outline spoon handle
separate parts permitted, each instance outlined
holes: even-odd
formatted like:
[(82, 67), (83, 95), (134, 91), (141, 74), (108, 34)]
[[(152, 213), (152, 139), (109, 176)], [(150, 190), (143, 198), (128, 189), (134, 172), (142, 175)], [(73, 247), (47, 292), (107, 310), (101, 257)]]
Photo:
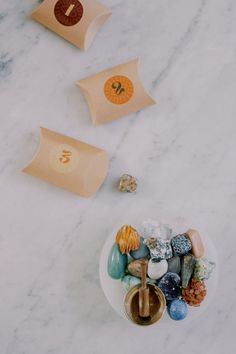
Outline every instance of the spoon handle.
[(148, 317), (150, 316), (149, 297), (149, 289), (147, 286), (146, 274), (147, 270), (147, 264), (145, 260), (141, 265), (141, 285), (139, 289), (139, 313), (140, 317)]

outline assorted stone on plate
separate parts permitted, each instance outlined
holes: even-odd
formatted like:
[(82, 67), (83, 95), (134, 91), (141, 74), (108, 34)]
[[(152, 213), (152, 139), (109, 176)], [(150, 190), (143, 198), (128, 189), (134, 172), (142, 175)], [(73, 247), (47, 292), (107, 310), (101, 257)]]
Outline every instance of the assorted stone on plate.
[(148, 220), (142, 224), (142, 231), (138, 232), (135, 228), (130, 225), (123, 225), (118, 231), (115, 239), (115, 243), (111, 249), (108, 260), (108, 273), (111, 278), (121, 280), (124, 291), (128, 292), (133, 288), (139, 286), (142, 276), (141, 271), (144, 260), (147, 265), (147, 283), (152, 284), (162, 292), (167, 304), (167, 313), (171, 319), (177, 321), (185, 319), (188, 313), (188, 306), (200, 306), (207, 293), (206, 286), (204, 281), (209, 279), (215, 267), (215, 263), (204, 258), (204, 244), (200, 235), (196, 230), (190, 229), (186, 232), (178, 235), (173, 235), (172, 229), (167, 225), (152, 220)]

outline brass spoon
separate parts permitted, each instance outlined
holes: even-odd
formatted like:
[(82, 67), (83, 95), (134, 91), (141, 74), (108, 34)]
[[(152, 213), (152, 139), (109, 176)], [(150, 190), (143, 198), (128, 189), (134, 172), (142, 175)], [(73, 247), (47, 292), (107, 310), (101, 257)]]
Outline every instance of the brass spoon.
[(147, 262), (144, 260), (141, 264), (141, 285), (139, 289), (139, 316), (143, 318), (149, 318), (150, 316), (150, 308), (149, 293), (149, 289), (147, 286), (147, 279), (146, 275), (147, 271)]
[(166, 304), (165, 297), (161, 290), (157, 286), (153, 284), (147, 283), (146, 275), (147, 265), (145, 259), (142, 265), (141, 263), (141, 272), (142, 276), (141, 280), (141, 284), (138, 284), (130, 288), (125, 297), (124, 301), (125, 311), (127, 316), (132, 322), (136, 324), (145, 326), (153, 324), (161, 319), (164, 313), (166, 308)]

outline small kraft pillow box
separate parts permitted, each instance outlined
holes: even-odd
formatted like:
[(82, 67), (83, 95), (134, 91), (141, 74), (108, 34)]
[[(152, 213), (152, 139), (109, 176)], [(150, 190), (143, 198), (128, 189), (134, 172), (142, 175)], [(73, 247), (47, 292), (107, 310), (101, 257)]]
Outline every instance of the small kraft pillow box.
[(106, 6), (95, 0), (44, 0), (43, 3), (30, 14), (32, 18), (56, 33), (73, 44), (80, 49), (87, 50), (90, 46), (97, 32), (111, 14), (111, 10)]
[(107, 153), (103, 150), (75, 139), (55, 132), (45, 128), (40, 128), (40, 142), (38, 150), (32, 160), (22, 171), (24, 172), (47, 181), (57, 186), (61, 187), (78, 194), (84, 197), (88, 197), (95, 193), (104, 181), (108, 170), (108, 158)]
[(92, 76), (77, 81), (76, 83), (81, 89), (87, 100), (90, 110), (93, 125), (96, 125), (108, 122), (130, 113), (138, 111), (145, 107), (156, 103), (145, 90), (139, 77), (138, 70), (139, 58), (135, 59), (120, 65), (107, 69)]

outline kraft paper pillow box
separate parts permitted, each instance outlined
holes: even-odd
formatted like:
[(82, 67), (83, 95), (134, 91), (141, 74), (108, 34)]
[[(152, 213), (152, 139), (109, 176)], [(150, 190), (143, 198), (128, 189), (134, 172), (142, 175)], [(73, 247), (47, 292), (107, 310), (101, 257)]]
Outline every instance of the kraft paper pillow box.
[(111, 10), (96, 0), (44, 0), (42, 4), (30, 14), (32, 18), (67, 40), (79, 48), (86, 50), (91, 44), (97, 32), (111, 14)]
[(29, 165), (24, 168), (22, 171), (50, 182), (55, 185), (61, 187), (85, 197), (89, 197), (96, 192), (103, 182), (107, 174), (108, 168), (108, 158), (107, 153), (103, 150), (72, 138), (44, 128), (40, 128), (40, 142), (38, 150)]
[(126, 63), (107, 69), (92, 76), (77, 81), (76, 84), (81, 88), (89, 106), (93, 125), (96, 125), (108, 122), (130, 113), (138, 111), (145, 107), (156, 103), (153, 98), (150, 97), (145, 90), (139, 77), (138, 70), (139, 59), (137, 58)]

